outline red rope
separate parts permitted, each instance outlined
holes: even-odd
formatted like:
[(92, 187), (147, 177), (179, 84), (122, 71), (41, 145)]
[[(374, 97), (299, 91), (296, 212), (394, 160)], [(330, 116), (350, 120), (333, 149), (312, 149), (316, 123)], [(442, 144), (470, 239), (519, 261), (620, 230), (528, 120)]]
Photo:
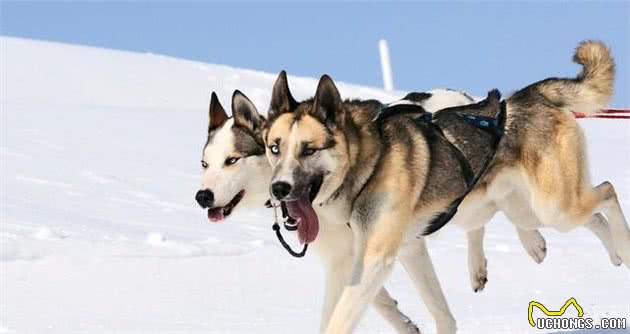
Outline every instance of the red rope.
[(630, 114), (630, 109), (605, 109), (600, 112), (604, 113), (625, 113)]
[(589, 115), (579, 112), (573, 112), (575, 118), (593, 118), (616, 119), (630, 119), (630, 109), (604, 109), (598, 113)]

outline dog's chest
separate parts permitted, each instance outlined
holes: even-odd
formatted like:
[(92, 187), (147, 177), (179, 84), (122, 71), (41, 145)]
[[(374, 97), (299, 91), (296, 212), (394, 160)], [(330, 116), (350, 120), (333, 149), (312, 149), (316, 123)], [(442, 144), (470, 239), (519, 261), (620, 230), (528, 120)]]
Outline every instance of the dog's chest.
[(351, 214), (351, 203), (343, 198), (339, 198), (335, 200), (320, 204), (315, 204), (314, 208), (318, 216), (321, 223), (326, 224), (346, 224), (349, 222)]

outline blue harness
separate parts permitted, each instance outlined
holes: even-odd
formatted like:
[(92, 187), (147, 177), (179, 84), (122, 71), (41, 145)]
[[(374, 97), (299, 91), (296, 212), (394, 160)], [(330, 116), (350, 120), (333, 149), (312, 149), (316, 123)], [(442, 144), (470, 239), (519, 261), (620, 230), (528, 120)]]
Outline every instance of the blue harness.
[[(503, 134), (503, 125), (500, 124), (500, 114), (496, 117), (491, 117), (485, 116), (475, 115), (464, 113), (457, 113), (465, 122), (478, 128), (485, 130), (494, 132), (495, 135), (501, 137)], [(502, 103), (502, 112), (505, 107), (505, 103)]]
[(422, 106), (415, 104), (405, 104), (383, 105), (374, 122), (382, 123), (386, 118), (399, 114), (406, 114), (417, 115), (416, 119), (424, 124), (436, 134), (444, 139), (451, 149), (459, 163), (467, 186), (464, 193), (451, 202), (447, 209), (439, 214), (430, 221), (427, 228), (422, 234), (426, 236), (434, 233), (450, 221), (457, 212), (458, 207), (467, 195), (473, 190), (480, 178), (484, 175), (495, 156), (499, 142), (502, 137), (504, 132), (506, 108), (505, 101), (502, 101), (500, 112), (494, 117), (476, 115), (460, 112), (455, 112), (464, 122), (484, 131), (492, 135), (493, 140), (490, 144), (492, 151), (491, 156), (485, 161), (479, 174), (475, 175), (474, 171), (463, 153), (452, 143), (445, 137), (441, 128), (434, 122), (432, 113), (425, 111)]

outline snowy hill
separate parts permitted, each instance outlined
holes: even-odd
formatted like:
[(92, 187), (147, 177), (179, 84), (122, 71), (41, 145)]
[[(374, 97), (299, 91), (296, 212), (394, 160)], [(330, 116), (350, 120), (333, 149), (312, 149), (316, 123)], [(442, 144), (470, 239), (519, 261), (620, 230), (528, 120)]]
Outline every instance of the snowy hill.
[[(276, 75), (161, 56), (0, 37), (0, 333), (316, 333), (323, 290), (322, 271), (314, 253), (299, 261), (286, 255), (271, 231), (271, 215), (267, 210), (239, 211), (223, 224), (210, 224), (192, 199), (199, 183), (199, 160), (205, 137), (209, 94), (214, 89), (226, 107), (233, 90), (239, 88), (265, 111)], [(544, 229), (549, 251), (544, 264), (536, 265), (521, 247), (514, 230), (500, 215), (487, 228), (486, 248), (489, 262), (489, 283), (484, 292), (475, 295), (469, 287), (464, 234), (456, 227), (448, 227), (428, 243), (438, 275), (462, 333), (533, 333), (526, 317), (529, 300), (560, 306), (570, 297), (578, 299), (587, 317), (630, 316), (630, 275), (627, 268), (613, 267), (599, 242), (588, 232), (579, 230), (566, 235)], [(589, 141), (593, 181), (611, 180), (617, 187), (626, 215), (630, 215), (630, 122), (602, 120), (581, 121)], [(386, 284), (403, 310), (427, 332), (433, 332), (433, 322), (406, 276), (397, 268)], [(391, 100), (403, 94), (390, 95), (377, 89), (340, 84), (342, 96)], [(386, 323), (371, 310), (359, 327), (359, 333), (392, 333)], [(289, 77), (296, 98), (306, 98), (315, 91), (316, 79)], [(418, 90), (432, 88), (419, 78)]]

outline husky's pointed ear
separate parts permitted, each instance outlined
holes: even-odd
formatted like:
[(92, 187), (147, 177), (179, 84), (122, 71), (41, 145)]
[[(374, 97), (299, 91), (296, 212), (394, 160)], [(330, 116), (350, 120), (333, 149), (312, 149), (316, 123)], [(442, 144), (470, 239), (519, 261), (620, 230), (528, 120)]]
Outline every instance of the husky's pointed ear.
[(490, 103), (495, 103), (500, 102), (501, 96), (501, 94), (499, 90), (495, 88), (488, 92), (488, 94), (486, 98)]
[(217, 95), (213, 90), (211, 97), (209, 108), (209, 123), (208, 132), (211, 132), (224, 124), (228, 117), (225, 111), (219, 101)]
[(264, 125), (264, 119), (258, 112), (255, 106), (243, 93), (238, 90), (235, 90), (232, 97), (232, 112), (234, 119), (234, 124), (240, 126), (244, 127), (254, 132), (258, 131)]
[(271, 98), (270, 108), (268, 113), (269, 119), (282, 113), (289, 112), (293, 111), (298, 104), (298, 103), (293, 97), (289, 89), (287, 76), (286, 71), (282, 70), (280, 73), (274, 85)]
[(339, 92), (332, 79), (327, 75), (323, 75), (320, 79), (314, 99), (313, 106), (309, 113), (317, 118), (329, 127), (336, 124), (338, 113), (341, 109), (342, 100)]
[(487, 107), (492, 108), (497, 108), (497, 111), (501, 106), (500, 107), (501, 99), (501, 94), (499, 90), (495, 88), (488, 92), (486, 99), (485, 98), (484, 103)]

